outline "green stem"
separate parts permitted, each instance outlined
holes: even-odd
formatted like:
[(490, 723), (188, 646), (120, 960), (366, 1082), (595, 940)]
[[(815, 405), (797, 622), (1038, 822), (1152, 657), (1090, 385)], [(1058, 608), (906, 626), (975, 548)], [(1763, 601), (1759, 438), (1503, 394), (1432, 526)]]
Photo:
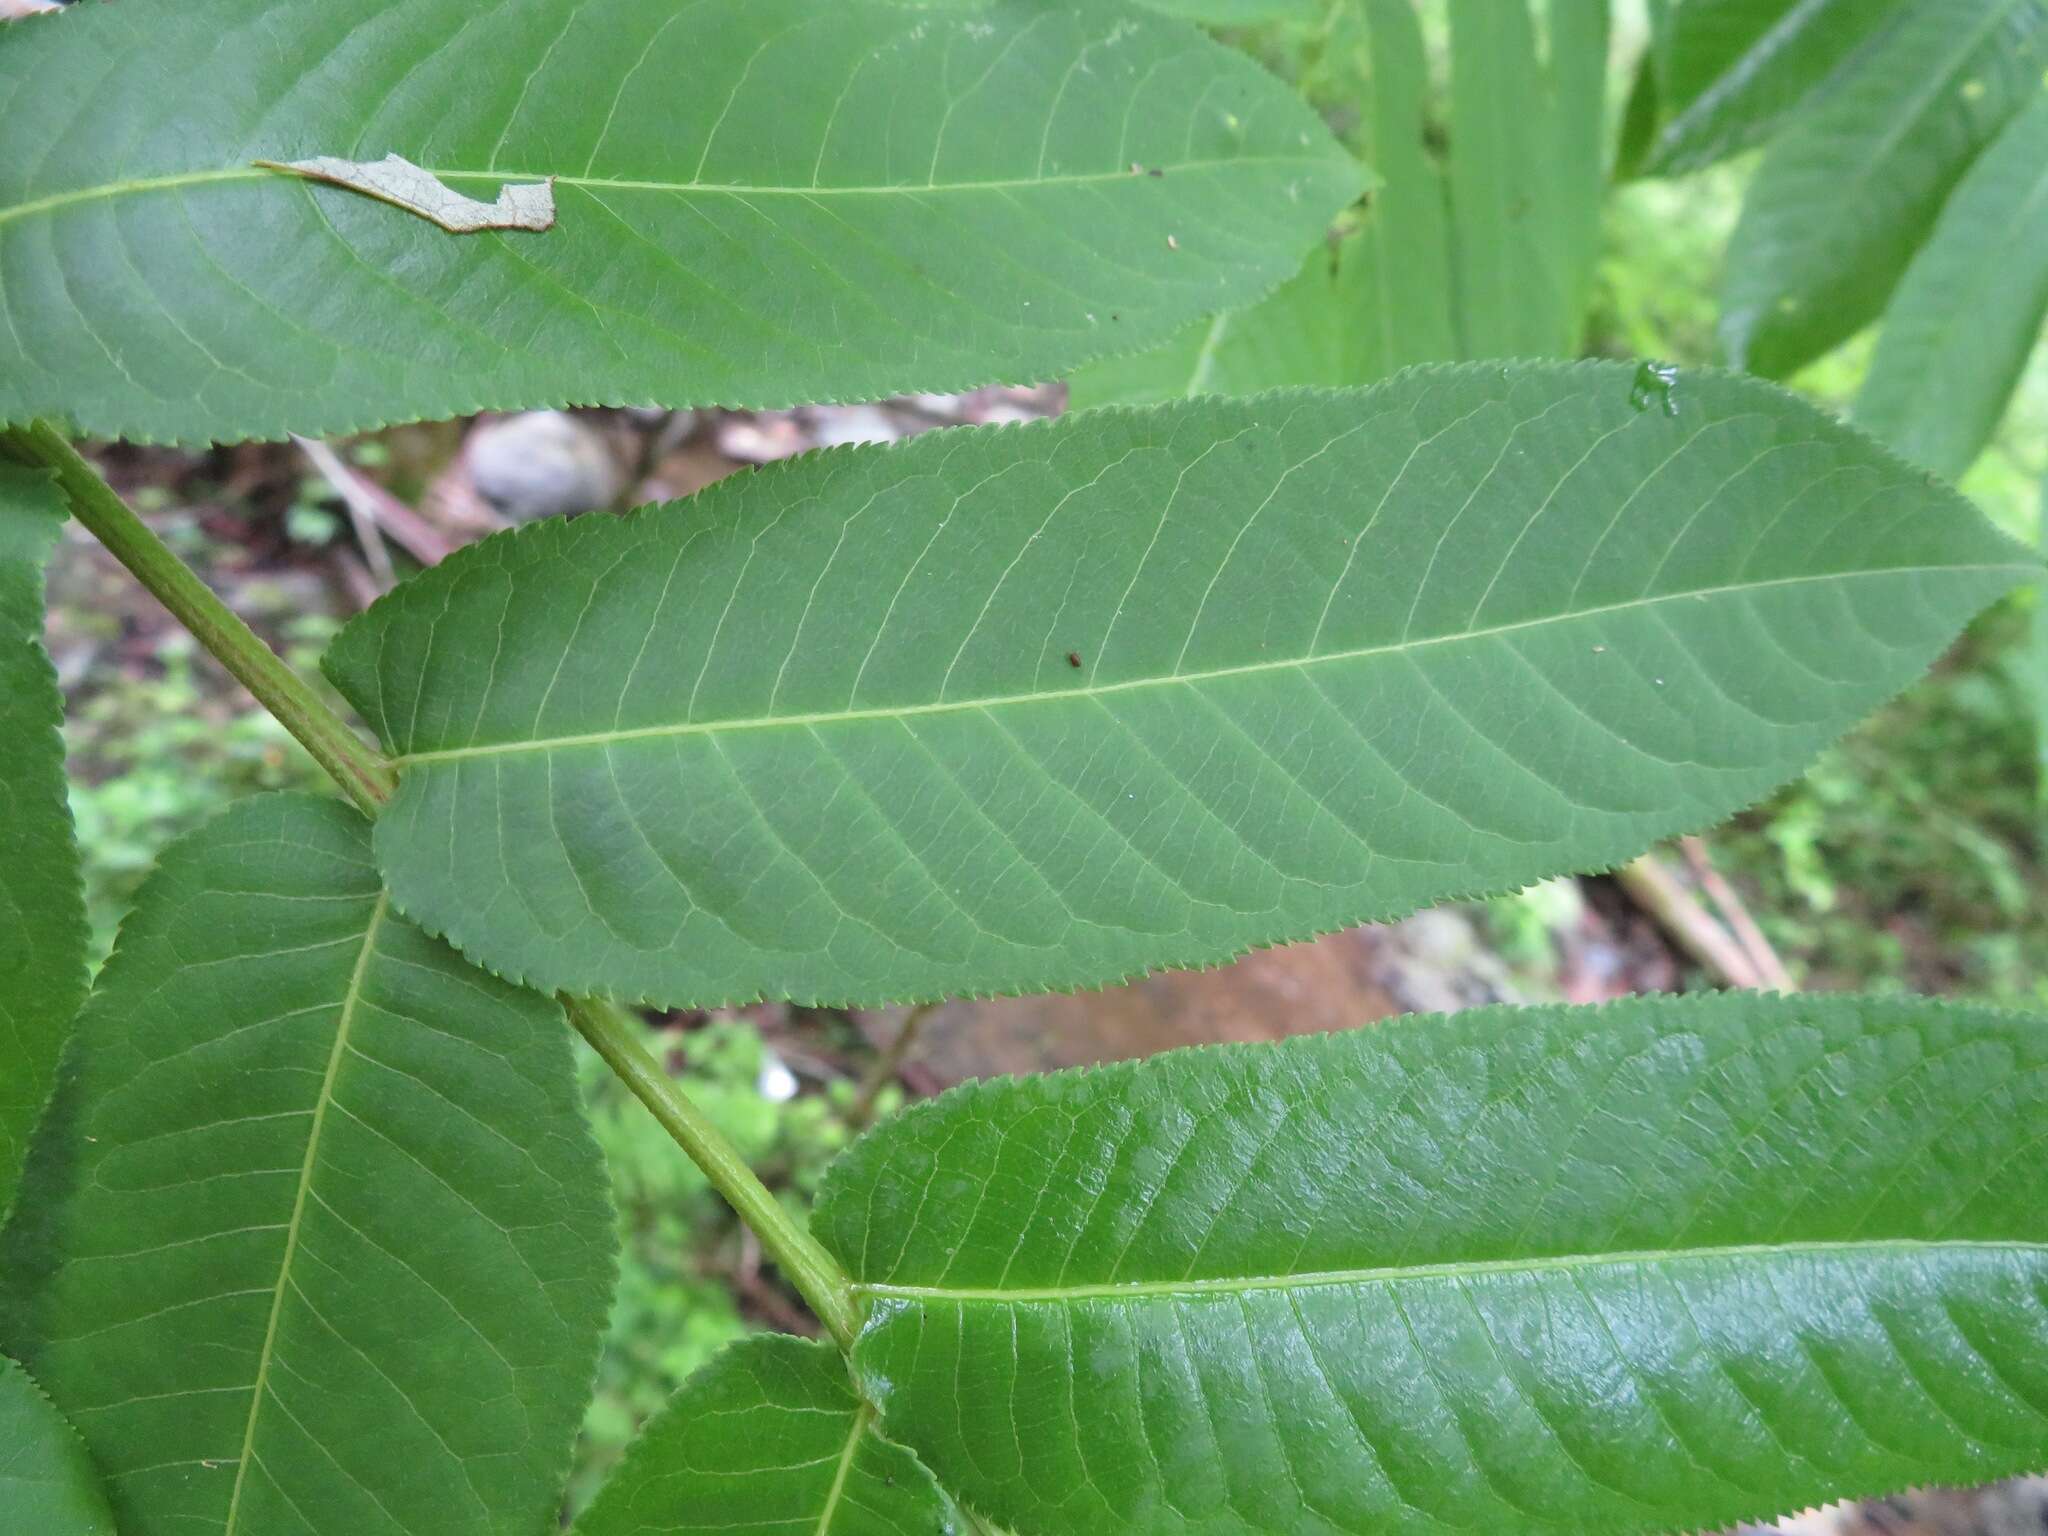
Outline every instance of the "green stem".
[(633, 1018), (617, 1005), (598, 999), (563, 999), (573, 1025), (688, 1154), (761, 1241), (764, 1251), (774, 1260), (842, 1349), (849, 1349), (860, 1324), (847, 1275), (821, 1245), (790, 1216), (698, 1106), (691, 1102), (641, 1043)]
[[(64, 437), (40, 421), (27, 429), (0, 429), (0, 444), (15, 457), (53, 470), (75, 516), (303, 745), (361, 809), (372, 818), (396, 787), (396, 772), (162, 543)], [(781, 1206), (739, 1153), (642, 1047), (633, 1017), (609, 1001), (564, 997), (562, 1003), (572, 1023), (634, 1092), (757, 1236), (842, 1349), (849, 1348), (859, 1325), (848, 1277), (827, 1252)]]
[(305, 748), (365, 813), (372, 815), (396, 788), (395, 770), (370, 748), (140, 520), (62, 435), (40, 421), (26, 428), (7, 430), (6, 440), (17, 456), (52, 470), (76, 517)]

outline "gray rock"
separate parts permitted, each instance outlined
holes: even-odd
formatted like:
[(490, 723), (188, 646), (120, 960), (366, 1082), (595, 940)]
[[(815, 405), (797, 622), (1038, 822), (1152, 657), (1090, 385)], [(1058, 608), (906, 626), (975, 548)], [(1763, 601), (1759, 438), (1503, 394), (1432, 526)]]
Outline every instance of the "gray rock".
[(467, 449), (471, 474), (479, 494), (507, 518), (520, 522), (590, 511), (613, 505), (624, 489), (624, 472), (607, 437), (589, 424), (564, 412), (538, 411), (502, 418), (478, 428), (469, 438)]
[(822, 448), (865, 443), (884, 443), (896, 441), (904, 435), (904, 428), (888, 412), (874, 405), (815, 406), (809, 412), (813, 441)]

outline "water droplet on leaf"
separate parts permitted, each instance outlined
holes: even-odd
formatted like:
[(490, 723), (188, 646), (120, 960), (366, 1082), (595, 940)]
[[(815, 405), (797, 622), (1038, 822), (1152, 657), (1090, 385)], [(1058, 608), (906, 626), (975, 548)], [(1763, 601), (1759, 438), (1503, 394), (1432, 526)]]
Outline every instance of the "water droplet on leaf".
[(1678, 381), (1677, 365), (1644, 360), (1637, 368), (1630, 391), (1630, 403), (1639, 412), (1647, 410), (1653, 402), (1657, 403), (1666, 417), (1676, 417), (1679, 413), (1674, 391)]

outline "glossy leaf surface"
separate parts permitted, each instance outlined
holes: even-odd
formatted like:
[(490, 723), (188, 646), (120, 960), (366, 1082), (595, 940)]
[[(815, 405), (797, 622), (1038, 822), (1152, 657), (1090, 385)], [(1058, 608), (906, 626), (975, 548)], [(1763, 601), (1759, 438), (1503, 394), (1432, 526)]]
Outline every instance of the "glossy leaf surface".
[(1911, 459), (1950, 479), (1960, 478), (1995, 430), (2048, 315), (2048, 88), (2043, 88), (1980, 158), (1948, 201), (1927, 244), (1916, 255), (1885, 315), (1874, 359), (1855, 408), (1859, 421)]
[(230, 1536), (530, 1535), (552, 1519), (602, 1337), (614, 1260), (606, 1175), (581, 1116), (564, 1020), (555, 1004), (489, 979), (388, 911), (369, 857), (367, 825), (346, 806), (299, 795), (249, 799), (167, 851), (144, 888), (85, 1010), (0, 1263), (15, 1283), (3, 1332), (92, 1450), (127, 1536), (179, 1536), (199, 1526)]
[(2048, 65), (2048, 0), (1922, 0), (1868, 48), (1852, 74), (1773, 142), (1751, 183), (1728, 255), (1722, 298), (1721, 336), (1732, 363), (1767, 376), (1783, 376), (1832, 348), (1878, 316), (1956, 184), (2011, 117), (2041, 92)]
[(1798, 771), (1819, 747), (1921, 671), (1975, 609), (2039, 567), (1952, 492), (1772, 387), (1709, 373), (1686, 376), (1658, 409), (1623, 365), (1526, 365), (1414, 371), (1375, 389), (1212, 399), (816, 455), (719, 484), (692, 502), (618, 518), (538, 525), (480, 543), (403, 587), (348, 626), (327, 657), (328, 672), (397, 757), (402, 784), (377, 826), (377, 854), (399, 907), (491, 968), (542, 987), (697, 1005), (759, 995), (860, 1002), (1100, 984), (1630, 857), (1658, 838), (1713, 822)]
[(54, 669), (43, 647), (43, 565), (68, 515), (60, 495), (47, 476), (0, 463), (0, 1216), (9, 1208), (19, 1179), (32, 1133), (54, 1081), (59, 1055), (86, 989), (88, 936), (79, 860), (66, 793), (62, 735), (63, 703)]
[(1729, 995), (1582, 1009), (1487, 1009), (1266, 1046), (1205, 1048), (1079, 1074), (971, 1085), (912, 1108), (855, 1146), (828, 1180), (814, 1225), (850, 1269), (870, 1311), (855, 1363), (885, 1422), (966, 1502), (1005, 1526), (1077, 1536), (1295, 1536), (1498, 1529), (1619, 1534), (1712, 1528), (1911, 1484), (1972, 1482), (2048, 1466), (2048, 1164), (2037, 1153), (2048, 1096), (2048, 1020), (1919, 1001)]
[(114, 1520), (82, 1442), (19, 1364), (0, 1356), (0, 1514), (5, 1514), (9, 1529), (33, 1536), (115, 1536)]
[(691, 1377), (641, 1434), (575, 1529), (576, 1536), (781, 1536), (951, 1536), (962, 1529), (955, 1507), (913, 1455), (879, 1436), (872, 1408), (854, 1394), (844, 1358), (829, 1345), (765, 1333), (730, 1346)]
[[(1307, 107), (1254, 64), (1183, 23), (1099, 0), (920, 10), (877, 0), (509, 1), (482, 13), (466, 0), (127, 0), (10, 30), (0, 63), (0, 420), (46, 412), (95, 435), (181, 440), (336, 433), (385, 421), (554, 403), (781, 404), (1050, 377), (1088, 359), (1159, 340), (1198, 316), (1257, 298), (1281, 282), (1361, 178)], [(251, 164), (400, 154), (453, 190), (489, 203), (503, 185), (554, 178), (555, 228), (452, 236), (400, 208)]]

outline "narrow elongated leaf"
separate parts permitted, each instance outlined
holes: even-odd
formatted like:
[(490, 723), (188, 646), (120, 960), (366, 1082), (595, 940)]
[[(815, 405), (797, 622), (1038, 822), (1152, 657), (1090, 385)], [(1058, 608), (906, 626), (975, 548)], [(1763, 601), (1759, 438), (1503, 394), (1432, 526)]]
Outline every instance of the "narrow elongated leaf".
[(0, 1216), (12, 1202), (35, 1123), (50, 1093), (64, 1040), (85, 993), (88, 939), (78, 854), (66, 795), (62, 725), (63, 705), (53, 667), (43, 648), (43, 564), (67, 515), (61, 497), (47, 476), (0, 464)]
[(1932, 236), (1914, 259), (1888, 309), (1872, 366), (1856, 406), (1858, 420), (1913, 460), (1952, 480), (1963, 474), (1995, 430), (2048, 315), (2048, 89), (2042, 89), (1974, 165), (1943, 210)]
[(1510, 1529), (1614, 1535), (1720, 1527), (1853, 1493), (1995, 1477), (2048, 1466), (2048, 1163), (2037, 1154), (2048, 1097), (2048, 1020), (1929, 1002), (1732, 996), (1619, 1003), (1599, 1010), (1484, 1010), (1281, 1044), (1189, 1051), (1090, 1073), (973, 1085), (912, 1109), (853, 1148), (827, 1181), (815, 1225), (852, 1271), (869, 1313), (854, 1360), (887, 1425), (969, 1504), (1005, 1525), (1072, 1536), (1279, 1536)]
[(1527, 364), (1416, 371), (1374, 389), (1190, 402), (815, 456), (719, 485), (690, 504), (614, 519), (538, 525), (480, 543), (396, 591), (342, 633), (328, 672), (398, 757), (402, 783), (376, 829), (377, 854), (400, 907), (489, 966), (540, 986), (696, 1003), (761, 995), (862, 1001), (1098, 984), (1628, 857), (1659, 837), (1712, 822), (1796, 772), (1821, 745), (1919, 672), (1978, 606), (2039, 567), (1955, 494), (1771, 386), (1707, 373), (1680, 379), (1667, 412), (1648, 408), (1625, 366)]
[[(1310, 111), (1253, 63), (1183, 24), (1101, 0), (1008, 0), (958, 13), (859, 0), (584, 0), (511, 0), (482, 14), (467, 0), (130, 0), (10, 31), (0, 68), (0, 419), (50, 412), (91, 433), (177, 440), (335, 432), (389, 420), (565, 401), (775, 404), (1049, 377), (1085, 360), (1160, 340), (1198, 315), (1255, 299), (1283, 280), (1360, 178)], [(505, 185), (554, 178), (555, 228), (452, 236), (402, 209), (263, 169), (252, 162), (396, 155), (484, 203)]]
[(1525, 0), (1449, 0), (1451, 72), (1449, 150), (1445, 178), (1453, 225), (1453, 275), (1462, 356), (1562, 356), (1570, 351), (1578, 317), (1570, 310), (1576, 284), (1560, 264), (1560, 248), (1552, 222), (1563, 213), (1545, 193), (1559, 173), (1548, 87), (1533, 20)]
[(1551, 0), (1547, 10), (1544, 78), (1549, 100), (1549, 155), (1545, 168), (1550, 213), (1543, 224), (1554, 250), (1553, 261), (1560, 275), (1560, 322), (1564, 356), (1578, 352), (1601, 246), (1601, 213), (1608, 182), (1608, 141), (1607, 86), (1610, 44), (1610, 0)]
[(1655, 77), (1655, 100), (1662, 117), (1642, 156), (1646, 174), (1673, 176), (1695, 171), (1763, 142), (1842, 79), (1864, 45), (1884, 32), (1915, 0), (1686, 0), (1666, 9), (1659, 20), (1647, 65)]
[(872, 1409), (852, 1389), (845, 1360), (830, 1345), (763, 1334), (731, 1346), (692, 1376), (641, 1435), (575, 1528), (577, 1536), (682, 1536), (771, 1536), (800, 1530), (806, 1536), (952, 1536), (962, 1528), (953, 1504), (911, 1453), (879, 1436)]
[(113, 1519), (82, 1441), (18, 1364), (0, 1356), (0, 1512), (6, 1515), (10, 1529), (35, 1536), (116, 1536)]
[(1363, 315), (1332, 323), (1356, 325), (1377, 341), (1369, 358), (1371, 372), (1345, 382), (1367, 384), (1410, 364), (1454, 360), (1460, 355), (1452, 277), (1453, 260), (1448, 202), (1439, 158), (1428, 142), (1431, 129), (1430, 71), (1418, 21), (1410, 0), (1364, 0), (1365, 45), (1370, 87), (1364, 106), (1364, 154), (1383, 182), (1374, 190), (1363, 231), (1364, 248), (1358, 287), (1369, 296)]
[(247, 801), (169, 850), (144, 888), (86, 1009), (0, 1265), (29, 1283), (4, 1320), (6, 1336), (93, 1450), (127, 1536), (176, 1533), (527, 1536), (551, 1519), (603, 1332), (614, 1258), (605, 1175), (580, 1113), (564, 1022), (556, 1005), (488, 978), (390, 912), (369, 859), (367, 823), (339, 803), (280, 795)]
[(1772, 377), (1789, 373), (1846, 339), (1881, 312), (1901, 274), (1935, 222), (1944, 201), (1979, 153), (2041, 88), (2048, 65), (2048, 0), (1921, 0), (1870, 49), (1854, 73), (1772, 144), (1751, 184), (1728, 255), (1722, 302), (1721, 337), (1734, 364)]

